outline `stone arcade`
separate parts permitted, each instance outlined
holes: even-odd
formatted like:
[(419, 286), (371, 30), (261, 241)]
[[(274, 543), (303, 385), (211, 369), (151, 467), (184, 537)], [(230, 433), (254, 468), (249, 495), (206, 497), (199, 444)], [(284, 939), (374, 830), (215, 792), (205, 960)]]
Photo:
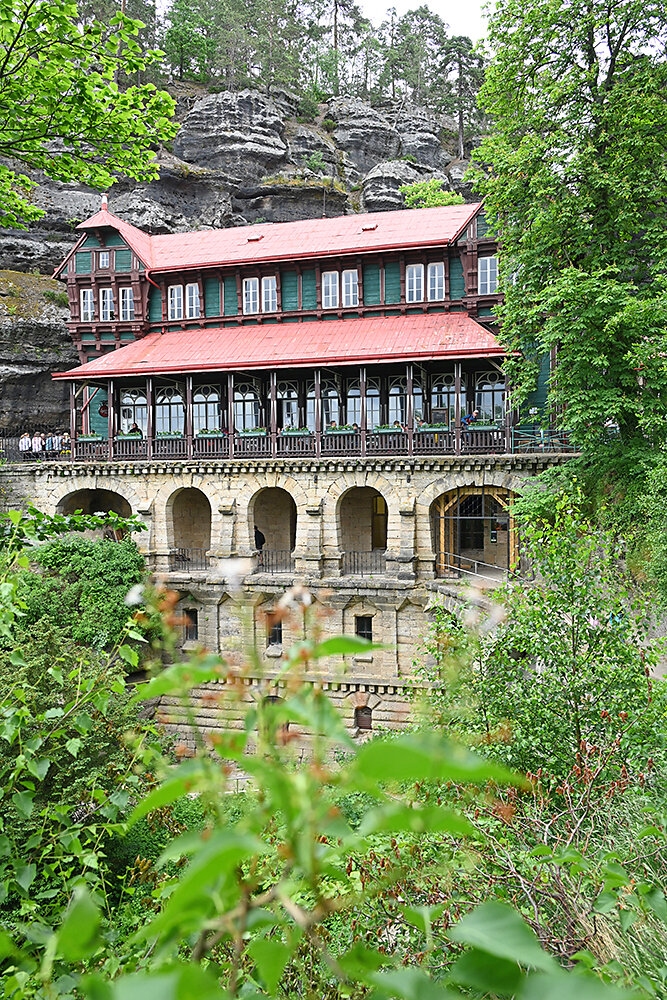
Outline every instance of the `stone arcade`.
[[(550, 359), (545, 359), (538, 389), (522, 414), (509, 407), (494, 314), (498, 300), (496, 248), (477, 204), (152, 237), (111, 215), (104, 202), (102, 210), (78, 227), (82, 237), (56, 273), (66, 280), (80, 368), (53, 376), (70, 380), (72, 460), (16, 471), (15, 487), (50, 511), (111, 509), (140, 516), (149, 530), (140, 539), (153, 570), (179, 591), (190, 623), (184, 631), (185, 646), (205, 645), (233, 657), (249, 638), (262, 650), (266, 675), (276, 674), (284, 646), (299, 636), (289, 625), (267, 624), (267, 615), (292, 582), (305, 582), (328, 613), (326, 628), (371, 637), (389, 648), (328, 665), (320, 678), (354, 731), (405, 723), (409, 709), (404, 688), (429, 620), (425, 611), (436, 594), (454, 605), (461, 597), (461, 578), (501, 578), (518, 555), (511, 503), (527, 478), (560, 459), (568, 444), (531, 423), (543, 403)], [(210, 692), (201, 691), (200, 722), (209, 729), (235, 724), (239, 711), (210, 704)], [(248, 560), (240, 594), (230, 584), (228, 559)], [(172, 724), (189, 740), (177, 706), (171, 706)], [(246, 698), (256, 697), (256, 679), (247, 677)], [(255, 527), (266, 539), (258, 554)]]

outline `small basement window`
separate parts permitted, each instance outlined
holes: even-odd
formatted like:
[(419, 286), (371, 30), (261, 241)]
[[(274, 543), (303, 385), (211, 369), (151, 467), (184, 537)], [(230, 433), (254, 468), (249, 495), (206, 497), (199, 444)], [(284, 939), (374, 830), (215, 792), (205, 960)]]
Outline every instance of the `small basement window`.
[(362, 615), (364, 616), (355, 616), (355, 635), (371, 642), (373, 637), (372, 632), (372, 616)]
[(267, 646), (281, 646), (283, 641), (282, 626), (282, 622), (275, 622), (269, 626), (267, 633)]
[(198, 611), (194, 609), (186, 609), (184, 613), (185, 621), (185, 641), (189, 642), (198, 641)]
[(372, 710), (366, 706), (362, 706), (355, 709), (354, 718), (355, 727), (360, 730), (368, 731), (372, 730)]

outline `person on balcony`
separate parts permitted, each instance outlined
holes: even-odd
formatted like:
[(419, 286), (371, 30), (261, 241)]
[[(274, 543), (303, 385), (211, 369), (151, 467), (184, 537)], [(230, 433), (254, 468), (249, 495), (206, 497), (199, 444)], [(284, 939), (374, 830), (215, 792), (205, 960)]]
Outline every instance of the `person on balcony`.
[(460, 423), (463, 428), (468, 428), (471, 424), (476, 422), (478, 418), (478, 410), (476, 409), (470, 414), (465, 415)]
[(43, 451), (45, 442), (44, 442), (40, 433), (35, 433), (32, 438), (31, 445), (33, 455), (40, 459)]
[(143, 433), (139, 425), (135, 421), (129, 429), (128, 433), (133, 434), (143, 439)]
[(23, 460), (28, 460), (31, 449), (31, 437), (28, 432), (24, 432), (20, 437), (18, 447), (20, 453)]
[(263, 557), (262, 550), (266, 542), (265, 536), (256, 524), (254, 527), (254, 537), (255, 547), (258, 552), (258, 566), (263, 565)]

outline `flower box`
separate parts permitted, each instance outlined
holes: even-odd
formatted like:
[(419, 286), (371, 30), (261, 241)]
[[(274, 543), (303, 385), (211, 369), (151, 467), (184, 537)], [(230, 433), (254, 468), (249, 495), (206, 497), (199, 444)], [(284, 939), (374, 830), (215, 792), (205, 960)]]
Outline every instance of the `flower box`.
[(443, 424), (425, 425), (415, 428), (415, 433), (424, 432), (428, 431), (431, 432), (445, 432), (450, 430), (450, 426)]
[(325, 434), (344, 434), (359, 433), (361, 429), (355, 429), (349, 426), (340, 426), (342, 427), (330, 428), (325, 428)]
[(206, 438), (222, 438), (226, 436), (225, 431), (201, 431), (196, 434), (197, 439)]
[(239, 430), (238, 433), (241, 436), (266, 436), (266, 428), (257, 428), (255, 429), (249, 429)]
[(156, 435), (158, 440), (183, 440), (183, 434), (179, 432), (160, 432)]
[(83, 434), (78, 436), (78, 441), (97, 442), (101, 442), (107, 439), (103, 438), (98, 434), (91, 434), (83, 435)]
[(123, 439), (121, 440), (130, 439), (134, 439), (141, 440), (143, 436), (142, 434), (135, 432), (126, 432), (128, 433), (119, 432), (116, 439)]
[(307, 429), (282, 429), (281, 434), (283, 436), (309, 436), (311, 433), (311, 431)]

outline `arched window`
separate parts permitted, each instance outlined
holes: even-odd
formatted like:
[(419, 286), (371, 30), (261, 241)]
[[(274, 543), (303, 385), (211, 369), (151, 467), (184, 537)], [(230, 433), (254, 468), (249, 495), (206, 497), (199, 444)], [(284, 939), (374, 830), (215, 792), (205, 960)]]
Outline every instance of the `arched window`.
[(414, 379), (413, 384), (414, 408), (413, 418), (415, 421), (424, 419), (424, 395), (423, 388), (420, 382)]
[(237, 386), (234, 391), (234, 422), (236, 430), (252, 430), (262, 426), (262, 408), (260, 399), (255, 386), (249, 383), (244, 383)]
[(504, 375), (499, 372), (485, 372), (476, 374), (475, 389), (475, 408), (478, 412), (478, 422), (499, 423), (504, 419), (505, 409), (505, 382)]
[(277, 401), (278, 405), (277, 422), (279, 428), (296, 428), (300, 427), (299, 416), (298, 393), (296, 384), (287, 382), (279, 382), (277, 386)]
[(156, 433), (182, 433), (184, 429), (184, 417), (185, 411), (183, 395), (180, 388), (176, 386), (162, 387), (157, 390), (155, 415), (156, 419)]
[(390, 379), (388, 402), (388, 422), (391, 426), (397, 421), (402, 427), (405, 426), (407, 420), (406, 407), (406, 380), (402, 377)]
[(195, 387), (193, 391), (193, 430), (195, 434), (204, 430), (220, 430), (220, 406), (221, 400), (220, 391), (217, 386), (205, 385)]
[(437, 375), (434, 380), (431, 391), (431, 423), (446, 423), (453, 427), (455, 420), (455, 380), (453, 375)]
[[(320, 390), (322, 413), (321, 420), (322, 428), (326, 428), (332, 421), (339, 425), (341, 416), (340, 397), (338, 388), (334, 381), (326, 379), (321, 382)], [(309, 383), (307, 389), (307, 403), (306, 424), (309, 430), (315, 431), (315, 388), (314, 383)]]
[(361, 395), (359, 382), (352, 381), (347, 383), (346, 398), (346, 423), (350, 425), (356, 424), (361, 427)]
[(372, 710), (366, 706), (356, 707), (354, 714), (354, 719), (355, 727), (360, 730), (370, 731), (372, 728)]
[(122, 392), (121, 397), (120, 423), (122, 432), (127, 432), (131, 426), (135, 423), (139, 426), (144, 434), (147, 432), (147, 423), (148, 415), (147, 398), (145, 392), (141, 389), (127, 389)]

